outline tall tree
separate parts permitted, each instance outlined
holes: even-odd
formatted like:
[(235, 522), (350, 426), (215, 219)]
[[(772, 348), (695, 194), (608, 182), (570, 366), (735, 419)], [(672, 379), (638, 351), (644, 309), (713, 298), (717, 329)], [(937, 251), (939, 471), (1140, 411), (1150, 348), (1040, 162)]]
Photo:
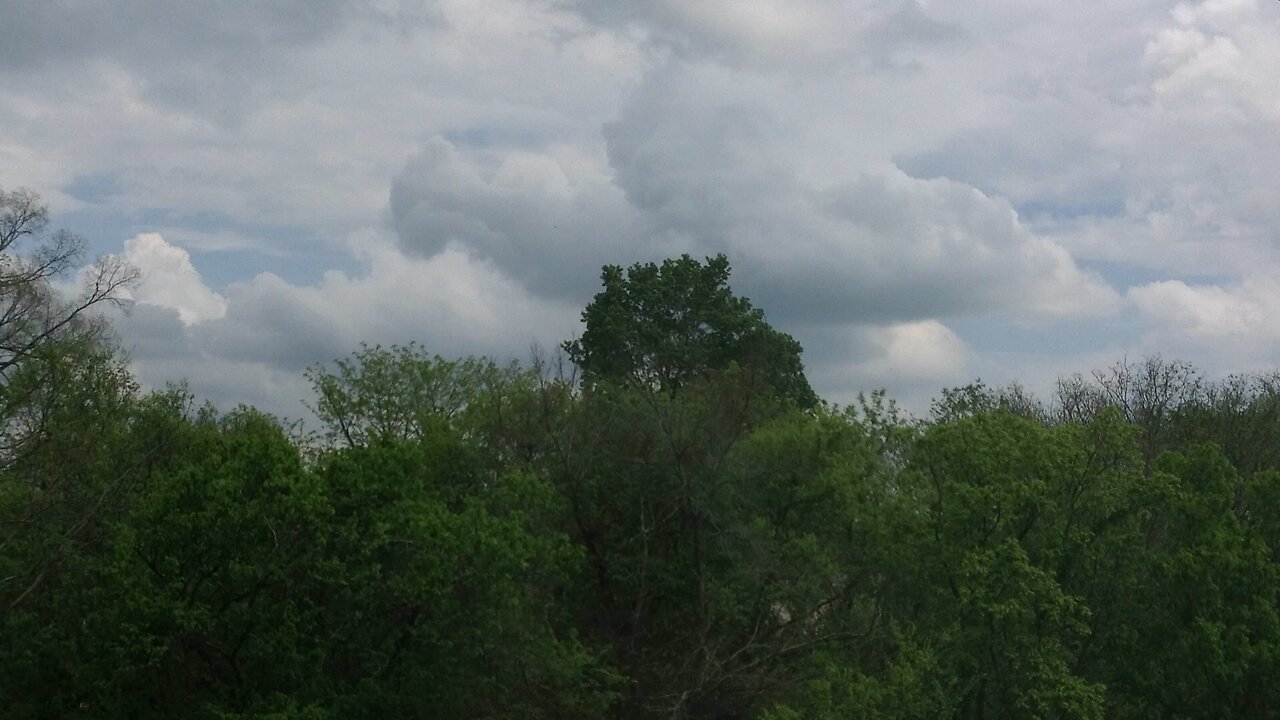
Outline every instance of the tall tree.
[(778, 394), (807, 409), (818, 401), (805, 376), (801, 359), (802, 348), (794, 338), (769, 326), (762, 310), (755, 308), (747, 298), (736, 296), (729, 287), (730, 265), (725, 255), (708, 258), (704, 264), (687, 255), (661, 262), (632, 265), (628, 270), (611, 264), (602, 270), (603, 289), (581, 314), (586, 327), (582, 337), (563, 346), (588, 382), (603, 379), (635, 383), (669, 392), (714, 370), (723, 370), (734, 364), (761, 373)]

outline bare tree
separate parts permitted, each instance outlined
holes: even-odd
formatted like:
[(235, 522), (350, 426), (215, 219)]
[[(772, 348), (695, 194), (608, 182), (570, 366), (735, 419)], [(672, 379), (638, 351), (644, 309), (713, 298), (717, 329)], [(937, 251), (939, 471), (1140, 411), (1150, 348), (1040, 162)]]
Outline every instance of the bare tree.
[(1172, 416), (1185, 408), (1203, 402), (1204, 381), (1192, 364), (1179, 361), (1166, 361), (1158, 356), (1150, 356), (1139, 362), (1123, 360), (1105, 371), (1095, 371), (1094, 376), (1106, 404), (1119, 408), (1128, 421), (1142, 429), (1144, 456), (1149, 464), (1165, 446), (1164, 439)]
[(1054, 422), (1070, 424), (1086, 424), (1095, 417), (1108, 405), (1099, 388), (1077, 372), (1071, 375), (1058, 377), (1053, 395), (1051, 416)]
[[(63, 298), (50, 286), (53, 280), (74, 270), (83, 260), (85, 244), (81, 238), (64, 230), (47, 233), (48, 209), (36, 194), (24, 188), (9, 192), (0, 191), (0, 372), (9, 369), (42, 345), (72, 333), (101, 332), (101, 324), (92, 321), (87, 311), (102, 304), (120, 304), (126, 301), (121, 291), (137, 279), (137, 271), (116, 256), (106, 255), (86, 271), (80, 294), (72, 298)], [(25, 254), (18, 254), (19, 245), (25, 242), (35, 243)]]

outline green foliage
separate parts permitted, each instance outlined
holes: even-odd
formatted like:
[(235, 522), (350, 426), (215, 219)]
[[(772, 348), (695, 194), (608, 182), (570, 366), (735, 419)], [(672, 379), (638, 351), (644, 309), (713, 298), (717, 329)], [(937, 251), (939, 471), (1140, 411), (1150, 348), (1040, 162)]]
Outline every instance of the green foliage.
[(129, 466), (118, 469), (122, 454), (137, 462), (132, 447), (119, 447), (129, 436), (136, 386), (124, 367), (107, 352), (83, 342), (49, 344), (27, 358), (0, 388), (7, 415), (4, 458), (0, 473), (0, 606), (12, 607), (39, 602), (45, 582), (60, 572), (68, 558), (98, 541), (102, 523), (118, 511), (122, 492), (139, 477)]
[(707, 371), (727, 369), (731, 363), (760, 372), (779, 395), (807, 409), (818, 402), (804, 375), (799, 342), (770, 326), (748, 299), (735, 296), (728, 286), (729, 262), (724, 255), (708, 258), (705, 264), (686, 255), (658, 263), (636, 264), (625, 270), (619, 266), (606, 266), (601, 273), (604, 287), (581, 314), (586, 328), (581, 338), (564, 344), (564, 348), (589, 382), (601, 379), (635, 382), (644, 386), (672, 391), (704, 375)]
[(329, 671), (331, 679), (350, 684), (351, 694), (340, 703), (342, 717), (420, 716), (438, 713), (451, 717), (524, 717), (545, 714), (586, 717), (600, 712), (606, 676), (558, 620), (555, 602), (578, 556), (562, 537), (537, 532), (550, 497), (545, 487), (529, 478), (512, 476), (478, 494), (459, 497), (454, 479), (440, 485), (441, 472), (459, 473), (453, 448), (395, 443), (341, 452), (328, 458), (320, 470), (333, 494), (335, 514), (331, 552), (326, 569), (338, 582), (330, 587), (332, 611), (324, 628), (333, 643)]
[(502, 368), (489, 361), (471, 358), (453, 361), (430, 355), (419, 345), (386, 347), (364, 346), (349, 358), (336, 361), (333, 371), (317, 365), (306, 372), (317, 398), (311, 408), (325, 426), (328, 441), (351, 445), (362, 445), (388, 438), (421, 438), (440, 428), (462, 421), (469, 409), (496, 389), (518, 381), (522, 373), (516, 368)]
[(485, 718), (600, 716), (610, 700), (611, 674), (580, 644), (558, 610), (557, 600), (578, 562), (577, 550), (541, 524), (552, 496), (541, 482), (519, 474), (484, 483), (473, 451), (447, 429), (418, 441), (388, 439), (373, 446), (331, 451), (311, 471), (275, 420), (245, 409), (217, 420), (207, 413), (192, 417), (180, 395), (142, 400), (123, 445), (148, 445), (144, 480), (129, 493), (127, 510), (104, 524), (99, 544), (65, 560), (57, 581), (46, 579), (41, 602), (8, 613), (0, 653), (7, 671), (0, 694), (27, 700), (9, 705), (10, 717), (61, 717), (84, 711), (100, 717), (419, 717), (427, 715)]
[(833, 720), (837, 718), (1271, 718), (1280, 704), (1280, 455), (1273, 376), (1206, 381), (1185, 364), (1147, 361), (1061, 382), (1054, 403), (1042, 404), (1020, 387), (967, 386), (944, 392), (928, 421), (911, 420), (880, 392), (842, 409), (814, 402), (799, 366), (799, 347), (727, 288), (728, 262), (685, 259), (607, 270), (582, 340), (565, 346), (585, 381), (536, 361), (531, 369), (432, 356), (420, 347), (364, 347), (330, 369), (311, 370), (324, 441), (313, 447), (250, 407), (220, 415), (179, 387), (144, 395), (112, 352), (84, 335), (44, 343), (8, 369), (0, 386), (0, 698), (10, 718), (372, 719), (422, 717)]

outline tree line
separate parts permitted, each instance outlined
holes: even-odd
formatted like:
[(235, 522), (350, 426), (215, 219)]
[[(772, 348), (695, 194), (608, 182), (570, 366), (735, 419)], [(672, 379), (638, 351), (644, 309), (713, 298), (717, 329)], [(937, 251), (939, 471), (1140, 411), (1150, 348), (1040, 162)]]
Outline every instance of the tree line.
[(222, 413), (180, 387), (142, 392), (91, 309), (119, 297), (131, 271), (110, 261), (97, 266), (80, 300), (61, 300), (49, 283), (80, 249), (74, 237), (47, 233), (39, 200), (23, 192), (0, 195), (0, 430), (0, 700), (10, 718), (761, 718), (1274, 718), (1280, 699), (1280, 372), (1209, 380), (1188, 364), (1149, 358), (1062, 380), (1043, 402), (1019, 386), (946, 389), (927, 418), (910, 418), (879, 392), (843, 408), (820, 401), (804, 378), (800, 345), (730, 288), (725, 257), (605, 267), (602, 288), (583, 313), (585, 331), (555, 354), (512, 365), (477, 357), (442, 359), (420, 346), (367, 347), (308, 372), (318, 428), (297, 428), (246, 406)]

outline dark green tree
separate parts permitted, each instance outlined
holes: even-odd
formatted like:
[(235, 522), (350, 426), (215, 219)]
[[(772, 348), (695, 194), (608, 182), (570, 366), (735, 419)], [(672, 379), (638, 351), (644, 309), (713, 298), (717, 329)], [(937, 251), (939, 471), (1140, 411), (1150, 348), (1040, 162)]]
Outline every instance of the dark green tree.
[(808, 413), (790, 408), (749, 370), (734, 368), (691, 380), (670, 393), (630, 384), (574, 396), (563, 382), (545, 383), (541, 400), (516, 409), (535, 416), (512, 421), (510, 427), (544, 428), (529, 455), (531, 469), (557, 490), (562, 504), (558, 524), (582, 550), (587, 566), (573, 604), (583, 636), (602, 650), (629, 682), (616, 715), (625, 718), (749, 718), (776, 700), (777, 691), (814, 673), (813, 654), (846, 644), (856, 649), (879, 634), (875, 612), (863, 595), (868, 579), (861, 568), (868, 537), (852, 525), (862, 484), (878, 469), (877, 442), (864, 427), (823, 407)]
[[(372, 444), (323, 450), (308, 467), (286, 431), (271, 418), (245, 408), (220, 418), (210, 409), (195, 412), (181, 391), (126, 401), (124, 417), (100, 407), (83, 415), (105, 425), (110, 434), (76, 435), (105, 447), (93, 456), (82, 450), (46, 462), (96, 494), (45, 510), (48, 528), (14, 521), (0, 564), (12, 587), (0, 608), (0, 689), (8, 717), (193, 718), (575, 718), (603, 717), (612, 699), (610, 674), (578, 640), (560, 601), (581, 564), (581, 554), (547, 521), (556, 497), (544, 483), (521, 473), (493, 474), (467, 439), (444, 423), (422, 437), (379, 436)], [(97, 490), (109, 482), (122, 489), (100, 508)], [(96, 511), (85, 520), (63, 514), (87, 506)], [(4, 497), (21, 510), (26, 497)]]
[(581, 370), (586, 381), (610, 380), (634, 383), (670, 392), (711, 371), (725, 370), (732, 364), (760, 373), (779, 395), (806, 409), (818, 402), (805, 376), (801, 358), (802, 347), (794, 338), (769, 326), (762, 310), (755, 308), (747, 298), (734, 295), (728, 284), (730, 265), (724, 254), (709, 258), (703, 263), (687, 255), (661, 262), (636, 264), (625, 270), (620, 266), (606, 265), (601, 273), (604, 287), (581, 314), (586, 328), (581, 338), (563, 344), (570, 358)]

